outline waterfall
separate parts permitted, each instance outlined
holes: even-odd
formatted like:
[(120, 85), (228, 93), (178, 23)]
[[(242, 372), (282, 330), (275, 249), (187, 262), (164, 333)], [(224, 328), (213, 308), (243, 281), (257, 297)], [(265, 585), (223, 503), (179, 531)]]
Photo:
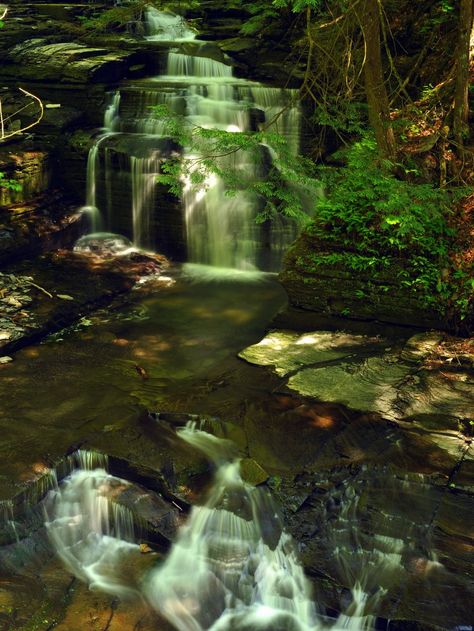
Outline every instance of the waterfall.
[(156, 182), (159, 172), (159, 158), (153, 154), (147, 158), (131, 156), (132, 196), (132, 211), (133, 239), (135, 244), (140, 247), (151, 247), (151, 224), (155, 198)]
[(103, 229), (104, 225), (104, 218), (98, 206), (97, 199), (97, 189), (100, 166), (100, 160), (99, 147), (115, 129), (118, 123), (119, 108), (120, 102), (120, 92), (116, 91), (112, 96), (109, 103), (106, 108), (104, 115), (103, 133), (99, 136), (91, 147), (88, 154), (86, 176), (86, 204), (81, 210), (89, 215), (91, 232), (97, 232)]
[(2, 500), (0, 503), (0, 527), (6, 525), (11, 531), (13, 535), (16, 542), (19, 542), (19, 537), (15, 520), (13, 502), (10, 500)]
[(94, 143), (88, 153), (86, 181), (86, 205), (81, 209), (88, 214), (92, 232), (100, 231), (102, 222), (100, 212), (97, 206), (96, 197), (96, 189), (97, 183), (96, 174), (98, 170), (99, 162), (99, 145), (100, 141)]
[(174, 52), (170, 52), (168, 56), (167, 71), (167, 75), (171, 77), (187, 77), (192, 83), (196, 77), (203, 78), (228, 78), (232, 77), (232, 67), (226, 64), (210, 58), (188, 55)]
[[(179, 437), (206, 456), (214, 464), (215, 474), (205, 502), (193, 507), (185, 523), (180, 526), (165, 560), (159, 560), (152, 569), (139, 565), (140, 551), (132, 512), (120, 503), (121, 494), (127, 495), (131, 483), (107, 473), (107, 457), (95, 452), (77, 451), (65, 460), (63, 470), (68, 475), (48, 493), (45, 501), (46, 529), (54, 549), (68, 571), (94, 589), (124, 598), (144, 599), (179, 631), (368, 631), (375, 628), (376, 616), (385, 597), (392, 601), (411, 575), (407, 560), (416, 555), (420, 540), (411, 521), (402, 538), (376, 533), (370, 540), (364, 529), (370, 523), (365, 512), (373, 513), (373, 507), (359, 506), (365, 484), (377, 484), (396, 501), (404, 490), (403, 485), (393, 483), (393, 474), (385, 472), (381, 479), (368, 476), (363, 468), (346, 483), (334, 486), (330, 504), (323, 493), (318, 530), (325, 532), (321, 552), (333, 557), (336, 583), (351, 587), (351, 598), (337, 618), (330, 618), (319, 610), (312, 598), (310, 584), (305, 575), (296, 544), (285, 528), (274, 500), (266, 487), (251, 487), (241, 477), (239, 448), (229, 439), (215, 436), (205, 431), (214, 428), (208, 420), (194, 421), (176, 430)], [(17, 537), (12, 502), (0, 502), (0, 516)], [(427, 549), (426, 566), (429, 570), (440, 565)], [(326, 489), (329, 481), (321, 471), (319, 482)]]
[(158, 246), (173, 255), (173, 244), (166, 241), (168, 235), (184, 235), (188, 262), (241, 270), (279, 271), (284, 250), (296, 237), (299, 227), (295, 221), (279, 216), (273, 221), (257, 222), (265, 206), (263, 198), (251, 191), (252, 183), (267, 176), (275, 153), (272, 148), (261, 146), (259, 154), (239, 150), (218, 159), (218, 168), (233, 175), (237, 185), (230, 189), (224, 178), (212, 173), (197, 187), (198, 168), (207, 157), (206, 147), (183, 147), (180, 151), (188, 168), (183, 176), (182, 215), (163, 219), (163, 190), (157, 183), (161, 161), (176, 151), (166, 139), (167, 124), (153, 114), (153, 106), (164, 105), (187, 126), (235, 132), (249, 132), (264, 127), (285, 137), (292, 154), (298, 154), (301, 115), (296, 90), (271, 87), (234, 77), (232, 67), (219, 50), (214, 51), (216, 58), (209, 57), (209, 45), (194, 38), (195, 34), (179, 16), (149, 7), (146, 11), (147, 40), (174, 42), (193, 39), (192, 54), (185, 54), (183, 49), (169, 49), (165, 74), (149, 79), (126, 82), (111, 98), (104, 114), (104, 134), (91, 149), (88, 162), (87, 207), (103, 210), (94, 214), (93, 230), (101, 228), (123, 234), (139, 247), (152, 248)]
[(119, 91), (116, 91), (113, 96), (110, 103), (106, 108), (104, 116), (104, 129), (111, 131), (116, 131), (116, 127), (118, 123), (119, 118), (119, 114), (120, 100), (121, 96)]
[(212, 489), (205, 505), (194, 507), (185, 526), (181, 528), (166, 562), (149, 575), (145, 591), (147, 598), (179, 631), (203, 630), (222, 631), (259, 629), (268, 631), (278, 629), (301, 631), (313, 629), (316, 621), (315, 608), (310, 597), (310, 588), (291, 537), (284, 529), (272, 498), (262, 490), (248, 485), (241, 479), (239, 460), (226, 461), (230, 441), (217, 438), (190, 426), (180, 431), (182, 438), (202, 451), (216, 463), (217, 469)]
[(132, 515), (127, 509), (111, 501), (109, 496), (128, 483), (108, 474), (104, 469), (77, 469), (56, 490), (52, 491), (47, 499), (46, 516), (46, 527), (51, 542), (57, 554), (69, 571), (78, 578), (89, 584), (90, 588), (104, 591), (114, 595), (127, 596), (136, 592), (128, 584), (127, 578), (121, 576), (131, 553), (138, 553), (139, 547), (131, 541), (135, 539)]
[(185, 21), (182, 17), (172, 13), (159, 11), (153, 7), (147, 7), (145, 15), (145, 23), (148, 41), (184, 41), (193, 40), (196, 35), (194, 31), (188, 27)]

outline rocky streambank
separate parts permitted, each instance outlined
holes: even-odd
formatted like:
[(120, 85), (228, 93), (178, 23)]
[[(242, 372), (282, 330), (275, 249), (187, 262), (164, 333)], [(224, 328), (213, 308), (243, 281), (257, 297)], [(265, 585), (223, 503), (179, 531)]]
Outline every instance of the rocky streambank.
[(9, 271), (0, 273), (0, 362), (5, 364), (12, 360), (11, 354), (23, 347), (41, 341), (44, 337), (78, 323), (88, 326), (87, 315), (116, 301), (116, 308), (125, 301), (134, 287), (143, 280), (151, 278), (155, 280), (154, 289), (160, 285), (161, 274), (170, 265), (164, 256), (141, 253), (133, 250), (118, 256), (106, 251), (73, 252), (66, 250), (57, 250), (43, 257), (11, 266)]
[[(281, 380), (276, 389), (286, 410), (280, 428), (286, 437), (274, 443), (269, 423), (249, 424), (253, 435), (250, 453), (262, 466), (280, 468), (280, 473), (269, 482), (283, 505), (289, 528), (300, 543), (306, 569), (315, 580), (315, 590), (328, 607), (339, 609), (349, 575), (374, 594), (382, 584), (389, 591), (380, 604), (380, 616), (390, 620), (390, 627), (404, 629), (415, 619), (422, 629), (451, 628), (470, 617), (467, 605), (474, 591), (472, 559), (473, 548), (471, 510), (474, 488), (473, 410), (474, 406), (474, 350), (472, 342), (437, 332), (416, 334), (403, 341), (346, 332), (273, 330), (257, 344), (239, 353), (245, 361), (267, 368)], [(288, 471), (297, 442), (290, 437), (298, 426), (298, 442), (307, 444), (304, 459), (296, 472)], [(303, 431), (301, 417), (306, 417), (306, 427)], [(451, 603), (446, 610), (441, 602)]]

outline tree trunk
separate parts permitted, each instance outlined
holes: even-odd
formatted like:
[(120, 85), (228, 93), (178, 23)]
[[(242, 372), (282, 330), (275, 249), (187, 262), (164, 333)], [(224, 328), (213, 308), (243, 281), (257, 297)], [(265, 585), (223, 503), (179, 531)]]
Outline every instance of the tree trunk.
[(460, 0), (460, 6), (459, 27), (458, 42), (456, 52), (456, 72), (453, 115), (453, 132), (456, 142), (462, 145), (464, 133), (467, 129), (469, 109), (468, 98), (469, 77), (470, 65), (470, 38), (473, 21), (473, 0)]
[(369, 120), (374, 132), (380, 153), (385, 158), (394, 160), (396, 153), (396, 144), (390, 117), (389, 101), (385, 85), (381, 53), (380, 16), (378, 0), (363, 0), (356, 5), (356, 13), (362, 29), (365, 45), (364, 77), (369, 116)]

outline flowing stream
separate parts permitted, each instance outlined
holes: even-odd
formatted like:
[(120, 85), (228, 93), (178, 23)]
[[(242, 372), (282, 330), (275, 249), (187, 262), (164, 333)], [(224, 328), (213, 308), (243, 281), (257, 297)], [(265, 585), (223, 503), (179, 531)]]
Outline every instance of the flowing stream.
[[(214, 480), (204, 503), (193, 507), (187, 520), (180, 528), (166, 560), (134, 581), (127, 580), (126, 568), (131, 556), (139, 554), (132, 513), (112, 500), (128, 483), (106, 472), (107, 459), (93, 454), (80, 459), (81, 468), (74, 470), (61, 485), (50, 492), (46, 501), (47, 531), (52, 544), (68, 571), (94, 589), (124, 598), (141, 595), (179, 631), (314, 631), (325, 628), (362, 630), (373, 628), (378, 592), (385, 593), (379, 586), (378, 568), (393, 578), (400, 563), (403, 541), (386, 539), (378, 555), (361, 556), (362, 563), (354, 580), (352, 599), (347, 611), (332, 621), (319, 613), (311, 595), (311, 586), (304, 573), (295, 542), (285, 528), (276, 505), (268, 490), (247, 484), (241, 477), (238, 449), (230, 440), (217, 437), (197, 427), (195, 421), (178, 430), (179, 437), (204, 454), (215, 466)], [(350, 493), (343, 506), (341, 518), (346, 533), (352, 531), (348, 526), (348, 515), (357, 507)], [(342, 564), (346, 553), (336, 547)], [(345, 538), (334, 537), (340, 546)], [(373, 590), (367, 593), (370, 582)]]
[[(430, 623), (451, 621), (449, 607), (438, 594), (452, 595), (453, 572), (436, 555), (447, 543), (436, 519), (451, 508), (444, 478), (421, 474), (399, 446), (405, 439), (383, 420), (357, 416), (356, 412), (282, 393), (280, 379), (239, 361), (236, 353), (262, 337), (266, 325), (284, 303), (285, 295), (273, 276), (260, 270), (278, 270), (282, 254), (298, 229), (292, 223), (256, 224), (262, 201), (247, 192), (246, 181), (264, 176), (271, 163), (272, 147), (262, 147), (258, 166), (244, 151), (230, 156), (223, 165), (239, 173), (244, 186), (230, 197), (223, 179), (211, 175), (200, 189), (185, 179), (179, 213), (157, 181), (163, 160), (175, 152), (195, 161), (203, 158), (190, 147), (178, 147), (150, 107), (164, 104), (190, 126), (234, 132), (254, 130), (271, 122), (297, 153), (301, 117), (294, 92), (236, 78), (225, 57), (216, 60), (181, 17), (147, 10), (147, 45), (161, 47), (169, 43), (165, 72), (154, 78), (124, 83), (108, 97), (103, 129), (88, 154), (86, 207), (94, 230), (112, 230), (130, 236), (138, 247), (153, 248), (184, 235), (188, 264), (156, 280), (156, 288), (115, 313), (106, 310), (17, 353), (0, 388), (0, 428), (8, 438), (0, 444), (0, 497), (16, 498), (17, 487), (35, 482), (39, 492), (26, 499), (36, 531), (29, 534), (13, 499), (0, 500), (0, 563), (0, 628), (7, 619), (5, 629), (56, 628), (41, 605), (46, 598), (59, 609), (70, 602), (58, 630), (77, 630), (73, 618), (94, 591), (95, 611), (123, 606), (118, 617), (101, 619), (101, 628), (192, 631), (305, 631), (389, 628), (391, 616), (408, 591), (419, 589)], [(189, 514), (178, 513), (167, 552), (143, 548), (142, 523), (121, 499), (134, 484), (110, 467), (112, 457), (136, 464), (142, 484), (144, 466), (175, 488), (195, 492), (189, 479), (202, 475), (202, 460), (213, 475), (204, 493), (198, 483)], [(144, 411), (162, 408), (239, 419), (231, 428), (246, 435), (247, 449), (194, 421), (179, 429), (154, 425)], [(80, 450), (67, 459), (67, 475), (58, 476), (52, 465), (74, 445), (84, 443), (111, 456)], [(269, 469), (257, 487), (246, 482), (244, 460)], [(290, 482), (284, 519), (274, 498), (286, 474)], [(27, 625), (38, 608), (42, 626), (20, 626), (15, 607), (24, 610)], [(133, 508), (145, 499), (149, 488), (136, 484)], [(410, 437), (412, 453), (428, 453), (421, 439)], [(85, 608), (78, 624), (96, 625), (96, 619)], [(364, 351), (347, 345), (347, 357), (370, 352), (368, 340)], [(408, 475), (399, 474), (399, 462), (406, 457)], [(402, 609), (401, 620), (416, 619), (416, 614)], [(463, 621), (465, 608), (457, 602), (457, 621)], [(461, 577), (458, 584), (460, 596), (469, 593)], [(148, 625), (136, 603), (154, 618)], [(380, 447), (386, 466), (373, 454)], [(454, 552), (462, 559), (463, 541)], [(156, 526), (156, 511), (146, 513)], [(99, 602), (101, 592), (113, 599)], [(51, 547), (59, 560), (51, 562)]]
[[(132, 630), (145, 615), (149, 621), (146, 631), (224, 629), (302, 631), (321, 629), (387, 629), (388, 620), (420, 619), (410, 608), (421, 602), (421, 619), (445, 629), (468, 620), (468, 583), (464, 576), (451, 570), (454, 558), (462, 558), (466, 545), (437, 527), (469, 520), (468, 501), (447, 489), (444, 476), (419, 473), (419, 453), (428, 454), (423, 437), (381, 420), (282, 393), (279, 379), (236, 359), (237, 351), (261, 338), (265, 326), (285, 298), (272, 276), (229, 273), (212, 268), (209, 276), (190, 266), (170, 274), (168, 287), (147, 294), (125, 309), (91, 316), (72, 331), (62, 331), (46, 343), (20, 350), (0, 383), (0, 428), (6, 438), (0, 446), (0, 531), (0, 629), (23, 629), (44, 601), (55, 611), (59, 631), (74, 631), (96, 615), (105, 629), (111, 603), (118, 603), (115, 624)], [(142, 516), (156, 524), (163, 502), (136, 513), (153, 487), (147, 483), (130, 494), (136, 479), (110, 464), (116, 456), (167, 478), (172, 489), (190, 489), (191, 513), (177, 513), (177, 526), (166, 535), (173, 546), (143, 555), (140, 544), (155, 541), (144, 536)], [(228, 433), (218, 431), (219, 425), (198, 425), (175, 431), (143, 416), (143, 408), (209, 415), (230, 421)], [(17, 491), (33, 485), (39, 490), (27, 498), (31, 508), (49, 491), (45, 517), (35, 509), (28, 523), (18, 513)], [(110, 454), (110, 459), (84, 453), (58, 475), (51, 466), (75, 445), (86, 443), (87, 448)], [(248, 482), (248, 461), (253, 459), (269, 473), (268, 485), (251, 486)], [(352, 344), (346, 332), (347, 354), (375, 352)], [(40, 618), (49, 621), (36, 628), (48, 629), (52, 619), (51, 611)], [(282, 520), (268, 489), (282, 503)], [(73, 592), (67, 592), (71, 574), (76, 578)], [(215, 473), (211, 484), (205, 459)]]
[(314, 627), (314, 607), (310, 598), (310, 589), (291, 537), (284, 529), (276, 507), (270, 495), (243, 482), (238, 459), (227, 459), (233, 447), (228, 441), (216, 438), (190, 425), (179, 433), (182, 438), (202, 451), (214, 462), (216, 469), (213, 485), (205, 505), (193, 508), (187, 523), (179, 532), (175, 543), (164, 565), (151, 573), (146, 590), (149, 601), (166, 616), (179, 631), (211, 629), (215, 631), (253, 629), (309, 629)]

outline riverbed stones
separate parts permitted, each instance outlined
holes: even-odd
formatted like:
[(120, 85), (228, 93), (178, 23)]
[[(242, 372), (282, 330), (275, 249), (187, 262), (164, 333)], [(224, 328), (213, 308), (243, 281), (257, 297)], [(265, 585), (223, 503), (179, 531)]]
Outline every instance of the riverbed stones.
[(85, 315), (127, 293), (146, 276), (157, 275), (169, 264), (162, 255), (147, 254), (132, 249), (117, 257), (107, 250), (102, 253), (76, 253), (62, 250), (35, 260), (34, 277), (23, 273), (30, 266), (20, 264), (10, 273), (0, 273), (0, 354), (8, 354), (77, 322), (87, 323)]

